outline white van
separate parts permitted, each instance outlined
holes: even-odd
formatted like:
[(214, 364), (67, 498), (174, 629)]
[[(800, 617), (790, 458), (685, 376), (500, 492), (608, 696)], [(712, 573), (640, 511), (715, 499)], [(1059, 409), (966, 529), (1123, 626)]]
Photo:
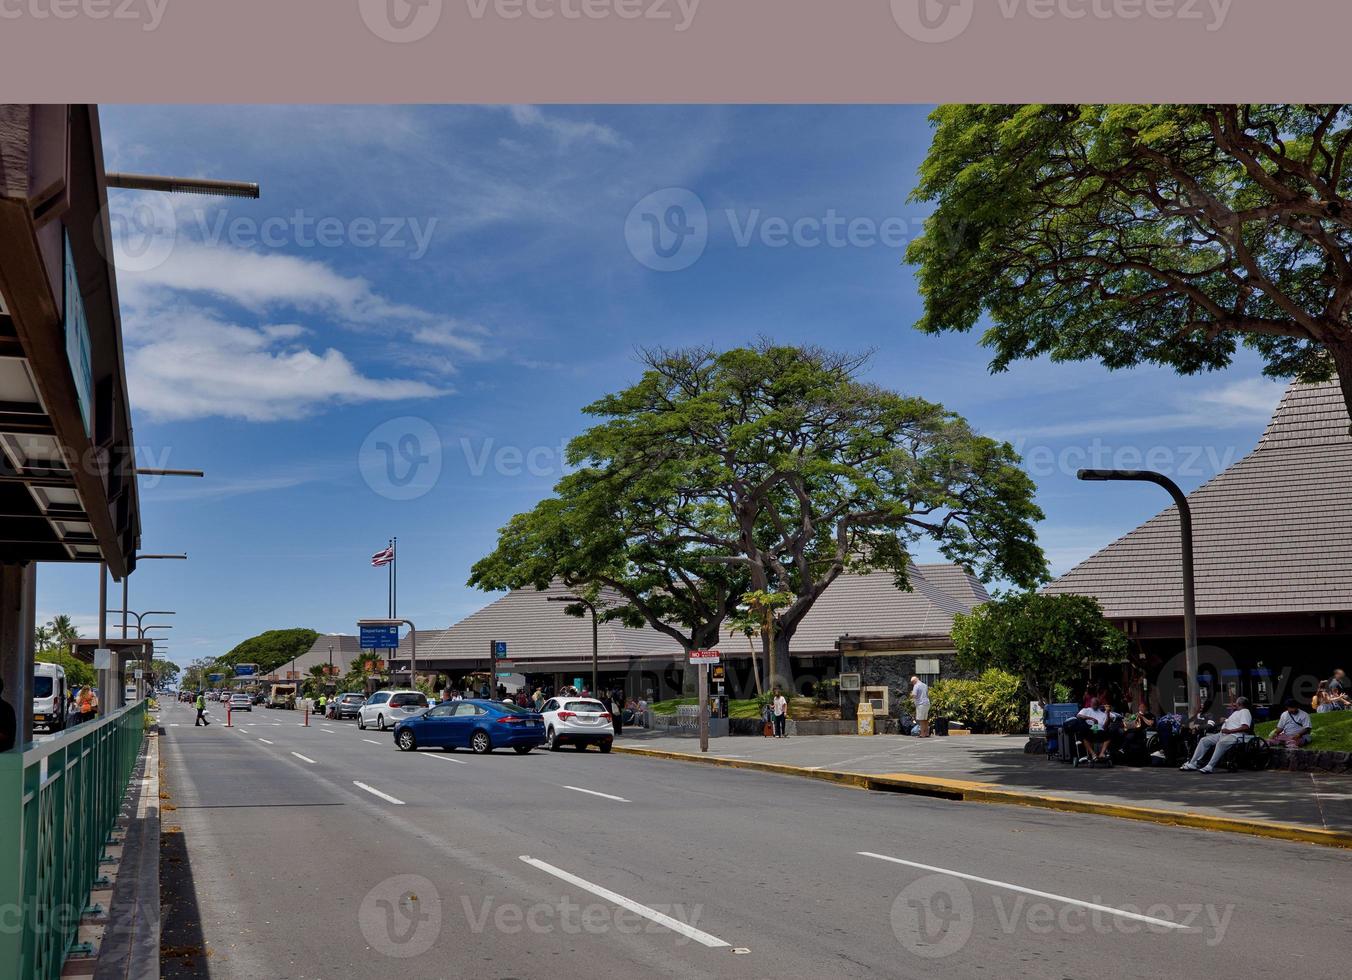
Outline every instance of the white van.
[(64, 668), (57, 664), (39, 662), (34, 664), (33, 694), (34, 728), (44, 728), (51, 733), (62, 730), (67, 725), (66, 702), (68, 689)]

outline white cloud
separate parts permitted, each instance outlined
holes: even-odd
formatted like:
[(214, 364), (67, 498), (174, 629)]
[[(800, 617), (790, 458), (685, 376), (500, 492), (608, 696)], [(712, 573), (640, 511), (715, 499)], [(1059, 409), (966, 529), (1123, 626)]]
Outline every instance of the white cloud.
[(547, 114), (538, 107), (531, 105), (514, 105), (507, 107), (513, 120), (524, 128), (540, 128), (552, 134), (565, 144), (580, 141), (596, 142), (602, 145), (619, 148), (629, 145), (613, 127), (587, 120), (573, 120), (554, 114)]
[(371, 378), (358, 371), (343, 353), (333, 348), (316, 350), (290, 341), (297, 335), (291, 326), (257, 328), (228, 323), (202, 310), (166, 310), (132, 322), (128, 331), (128, 372), (136, 406), (156, 420), (167, 421), (217, 416), (261, 422), (304, 418), (331, 404), (430, 398), (448, 393), (422, 381)]

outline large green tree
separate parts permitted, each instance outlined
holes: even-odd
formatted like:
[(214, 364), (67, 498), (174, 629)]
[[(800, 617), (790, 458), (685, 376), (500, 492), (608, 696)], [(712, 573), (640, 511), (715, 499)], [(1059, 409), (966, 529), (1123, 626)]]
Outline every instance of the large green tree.
[[(774, 613), (775, 663), (786, 667), (790, 638), (817, 599), (846, 568), (884, 570), (907, 588), (908, 549), (921, 538), (931, 539), (950, 559), (1027, 586), (1043, 578), (1046, 567), (1032, 528), (1041, 515), (1032, 500), (1034, 489), (1009, 446), (975, 435), (965, 421), (935, 404), (889, 391), (860, 378), (868, 358), (766, 342), (721, 353), (706, 349), (646, 352), (639, 382), (584, 409), (602, 421), (569, 443), (569, 461), (583, 468), (560, 483), (559, 495), (509, 524), (487, 568), (527, 565), (538, 583), (555, 576), (583, 578), (616, 588), (655, 629), (673, 611), (677, 621), (697, 627), (682, 642), (716, 643), (719, 625), (747, 591), (788, 592), (794, 600)], [(504, 576), (484, 576), (476, 565), (475, 584), (501, 584)], [(629, 582), (632, 577), (645, 586), (640, 600)]]
[(1345, 400), (1352, 405), (1352, 109), (1345, 105), (1069, 105), (945, 105), (934, 112), (935, 136), (913, 198), (937, 204), (924, 234), (912, 244), (907, 257), (917, 265), (926, 309), (918, 327), (928, 332), (963, 331), (988, 322), (982, 341), (994, 351), (993, 369), (1002, 370), (1015, 359), (1047, 355), (1057, 360), (1097, 359), (1112, 369), (1151, 361), (1189, 374), (1228, 365), (1241, 345), (1258, 351), (1270, 376), (1314, 381), (1340, 377)]
[(267, 674), (307, 652), (313, 645), (319, 635), (315, 630), (304, 628), (289, 628), (266, 631), (243, 641), (214, 662), (218, 667), (232, 667), (238, 663), (257, 663), (259, 674)]
[(1127, 637), (1106, 619), (1097, 600), (1091, 596), (1026, 592), (1003, 595), (976, 608), (971, 614), (957, 614), (952, 634), (957, 651), (957, 663), (964, 670), (978, 673), (993, 667), (1021, 677), (1031, 698), (1047, 702), (1055, 685), (1076, 679), (1092, 664), (1119, 662), (1127, 655)]

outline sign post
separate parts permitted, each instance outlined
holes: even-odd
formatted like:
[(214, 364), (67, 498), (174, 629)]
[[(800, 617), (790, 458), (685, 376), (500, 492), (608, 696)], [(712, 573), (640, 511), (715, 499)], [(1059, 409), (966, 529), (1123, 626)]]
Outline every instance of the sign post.
[(388, 649), (396, 651), (399, 645), (399, 628), (402, 624), (409, 628), (410, 652), (410, 688), (416, 688), (416, 627), (410, 619), (363, 619), (358, 621), (360, 633), (360, 646), (361, 650)]
[(719, 650), (691, 650), (689, 656), (689, 662), (697, 671), (700, 751), (708, 752), (709, 728), (709, 667), (722, 663)]

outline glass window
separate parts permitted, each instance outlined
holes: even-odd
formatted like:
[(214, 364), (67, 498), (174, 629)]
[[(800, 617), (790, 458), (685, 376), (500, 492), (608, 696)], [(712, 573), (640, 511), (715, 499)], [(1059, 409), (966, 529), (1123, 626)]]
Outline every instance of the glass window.
[(52, 676), (41, 675), (34, 677), (34, 682), (33, 697), (46, 698), (52, 696), (53, 686), (53, 680)]
[(468, 702), (459, 702), (455, 704), (454, 716), (458, 717), (475, 716), (484, 713), (483, 709), (478, 706)]
[(388, 692), (379, 692), (372, 696), (369, 703), (374, 704), (380, 704), (385, 702), (389, 697)]
[(391, 707), (398, 707), (427, 706), (427, 700), (425, 696), (420, 693), (403, 693), (395, 695), (391, 701)]
[(589, 712), (593, 713), (602, 712), (607, 710), (600, 702), (587, 700), (567, 702), (565, 706), (566, 710), (577, 712)]
[(441, 718), (450, 717), (453, 713), (455, 706), (456, 705), (449, 703), (433, 707), (427, 714), (428, 717), (432, 717)]

